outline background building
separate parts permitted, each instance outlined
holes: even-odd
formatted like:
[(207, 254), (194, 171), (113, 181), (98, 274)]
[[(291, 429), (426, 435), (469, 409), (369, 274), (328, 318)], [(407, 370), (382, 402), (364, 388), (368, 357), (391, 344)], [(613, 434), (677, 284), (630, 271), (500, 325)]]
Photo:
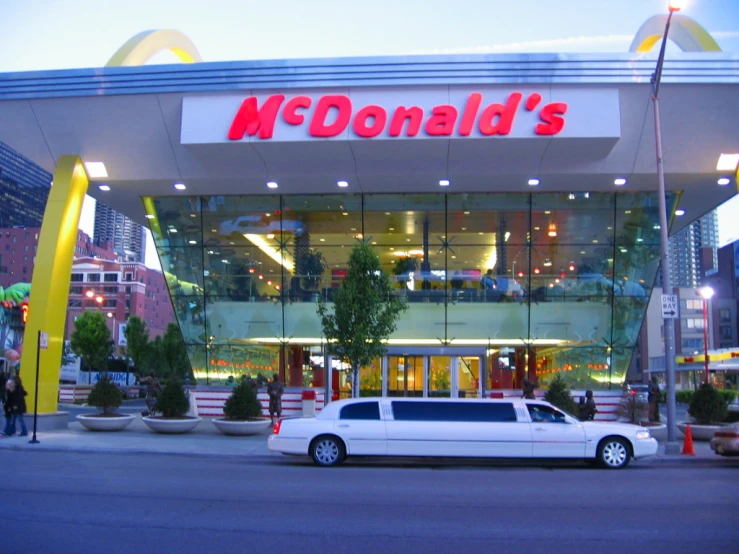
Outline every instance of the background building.
[(669, 238), (670, 258), (670, 266), (673, 285), (677, 287), (698, 287), (704, 282), (704, 278), (711, 275), (717, 271), (718, 263), (717, 253), (718, 249), (718, 221), (717, 212), (713, 210)]
[(106, 242), (111, 242), (114, 249), (122, 260), (144, 263), (145, 259), (146, 236), (143, 227), (139, 224), (101, 202), (96, 202), (93, 237), (96, 244), (100, 245)]
[(0, 142), (0, 206), (0, 228), (17, 226), (34, 227), (40, 227), (52, 179), (52, 175), (2, 142)]

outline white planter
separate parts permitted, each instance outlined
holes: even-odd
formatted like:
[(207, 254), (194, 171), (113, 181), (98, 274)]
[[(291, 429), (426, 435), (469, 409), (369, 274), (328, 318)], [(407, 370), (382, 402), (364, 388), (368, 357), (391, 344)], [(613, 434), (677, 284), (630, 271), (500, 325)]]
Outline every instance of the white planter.
[(215, 427), (222, 433), (226, 435), (244, 436), (257, 434), (269, 427), (271, 423), (269, 419), (262, 419), (255, 421), (232, 421), (221, 418), (214, 418), (212, 421)]
[(715, 432), (723, 427), (722, 425), (700, 425), (690, 422), (678, 422), (677, 426), (683, 436), (684, 436), (687, 425), (690, 425), (691, 429), (691, 433), (693, 440), (704, 441), (710, 441), (713, 437)]
[(81, 414), (76, 416), (77, 421), (83, 426), (89, 430), (94, 431), (120, 431), (129, 425), (135, 418), (135, 416), (131, 414), (124, 414), (112, 417), (102, 417), (98, 415), (90, 414)]
[(157, 417), (143, 417), (143, 421), (149, 428), (158, 433), (171, 434), (180, 434), (188, 432), (195, 428), (201, 420), (199, 417), (195, 418), (190, 417), (181, 419), (164, 419)]

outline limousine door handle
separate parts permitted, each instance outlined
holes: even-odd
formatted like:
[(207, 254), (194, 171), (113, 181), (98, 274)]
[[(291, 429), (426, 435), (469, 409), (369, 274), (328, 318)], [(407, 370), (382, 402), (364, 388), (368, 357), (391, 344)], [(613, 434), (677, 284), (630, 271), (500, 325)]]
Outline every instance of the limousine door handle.
[(336, 427), (343, 428), (348, 428), (351, 427), (347, 424), (340, 424)]
[(533, 429), (536, 431), (544, 431), (547, 429), (540, 427), (538, 427)]

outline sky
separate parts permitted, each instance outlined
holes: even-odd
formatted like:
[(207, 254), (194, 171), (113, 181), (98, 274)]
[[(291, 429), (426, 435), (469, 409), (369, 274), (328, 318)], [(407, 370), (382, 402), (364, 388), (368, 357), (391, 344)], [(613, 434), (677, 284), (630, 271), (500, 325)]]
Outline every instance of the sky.
[[(9, 72), (103, 66), (122, 44), (139, 32), (152, 29), (177, 29), (195, 43), (205, 61), (214, 61), (448, 53), (510, 53), (555, 52), (566, 53), (627, 52), (634, 35), (644, 21), (654, 14), (666, 13), (668, 0), (242, 0), (0, 0), (0, 72)], [(739, 0), (685, 0), (683, 12), (704, 26), (726, 52), (739, 52)], [(739, 198), (735, 198), (719, 210), (721, 242), (739, 238), (739, 219), (725, 214), (739, 212)], [(80, 227), (91, 234), (94, 201), (87, 199)], [(159, 267), (150, 237), (147, 249), (147, 265)], [(173, 63), (175, 58), (169, 52), (155, 57), (150, 63)]]

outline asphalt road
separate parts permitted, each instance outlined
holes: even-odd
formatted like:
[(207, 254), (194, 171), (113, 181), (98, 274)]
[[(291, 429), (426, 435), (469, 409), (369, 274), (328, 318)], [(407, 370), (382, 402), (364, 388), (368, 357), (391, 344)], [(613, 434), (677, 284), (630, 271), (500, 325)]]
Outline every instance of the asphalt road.
[(315, 468), (303, 458), (252, 459), (68, 453), (0, 451), (4, 480), (0, 501), (4, 532), (0, 545), (2, 553), (112, 553), (301, 552), (404, 552), (522, 552), (613, 553), (638, 552), (732, 552), (739, 542), (737, 479), (739, 464), (635, 464), (622, 471), (593, 470), (581, 463), (518, 466), (503, 462), (375, 462), (356, 460), (336, 469)]

